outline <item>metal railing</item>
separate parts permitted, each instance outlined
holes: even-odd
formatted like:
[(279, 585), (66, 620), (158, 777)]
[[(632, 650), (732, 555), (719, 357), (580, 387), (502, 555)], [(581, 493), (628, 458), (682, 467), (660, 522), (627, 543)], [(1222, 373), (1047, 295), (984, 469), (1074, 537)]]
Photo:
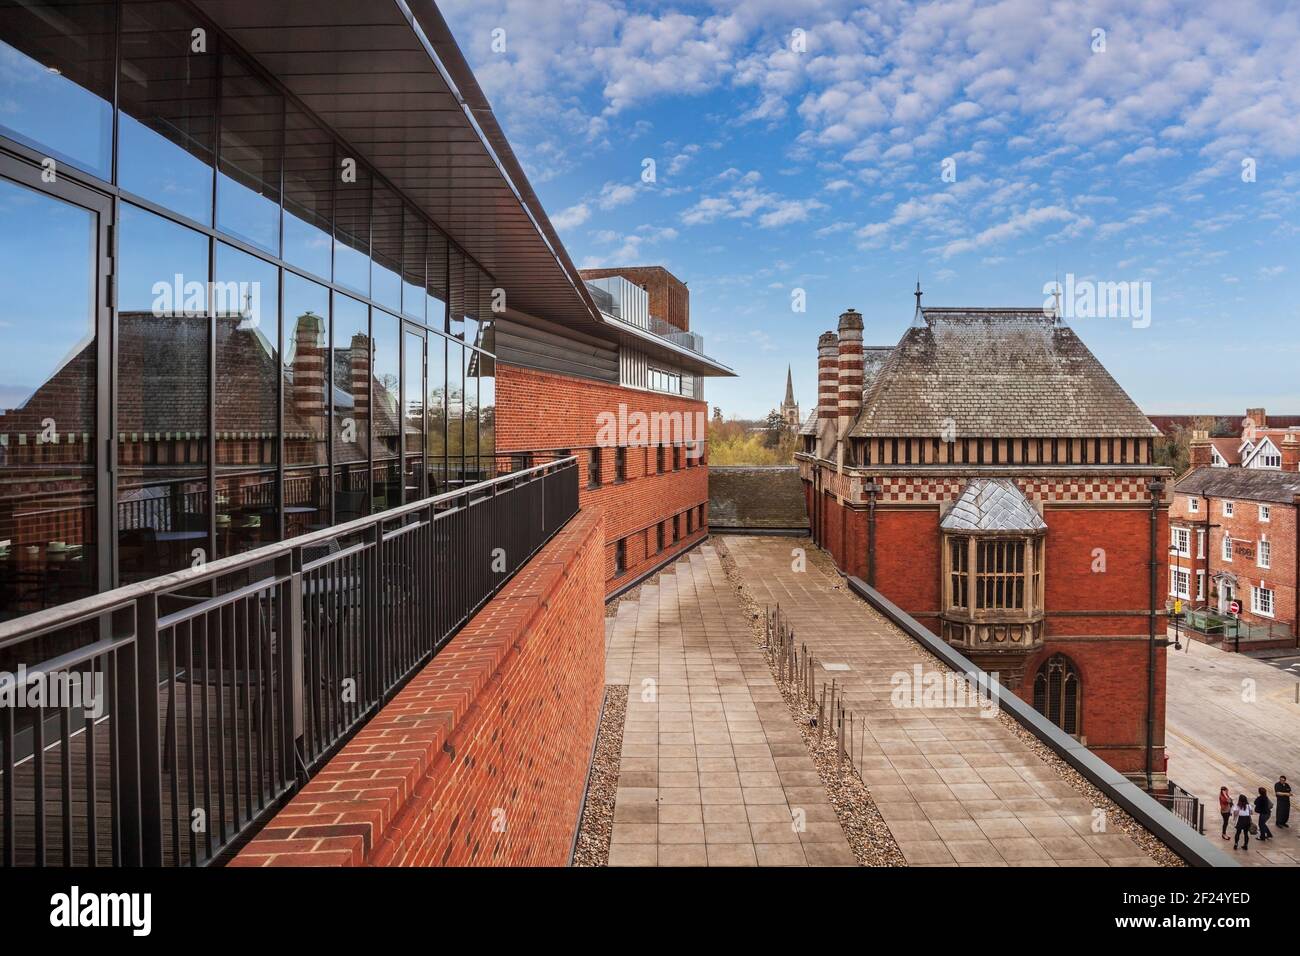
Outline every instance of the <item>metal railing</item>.
[(1234, 650), (1238, 650), (1243, 642), (1300, 640), (1288, 622), (1270, 621), (1251, 621), (1229, 614), (1223, 614), (1207, 605), (1188, 608), (1186, 602), (1181, 617), (1173, 615), (1173, 599), (1166, 599), (1166, 609), (1170, 614), (1170, 620), (1178, 629), (1192, 631), (1208, 639), (1219, 639), (1225, 645), (1230, 641)]
[(1186, 823), (1202, 835), (1205, 835), (1204, 814), (1204, 806), (1198, 798), (1172, 781), (1167, 781), (1166, 793), (1153, 792), (1149, 794), (1179, 819)]
[(517, 469), (500, 455), (496, 478), (196, 568), (131, 585), (0, 624), (0, 861), (5, 865), (203, 865), (227, 858), (578, 511), (578, 470), (573, 456)]

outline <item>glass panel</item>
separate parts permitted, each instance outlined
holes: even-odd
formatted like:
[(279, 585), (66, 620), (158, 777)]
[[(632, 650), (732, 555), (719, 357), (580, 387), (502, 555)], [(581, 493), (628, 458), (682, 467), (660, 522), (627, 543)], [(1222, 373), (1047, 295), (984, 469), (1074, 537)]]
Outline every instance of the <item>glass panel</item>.
[(372, 435), (374, 511), (383, 510), (401, 505), (401, 429), (402, 417), (400, 405), (400, 319), (376, 309), (373, 313), (372, 339), (374, 368), (373, 373), (374, 410)]
[(407, 501), (419, 500), (427, 495), (425, 484), (425, 406), (426, 396), (424, 376), (425, 335), (409, 333), (405, 337), (404, 374), (402, 385), (402, 404), (404, 423), (404, 458), (403, 475)]
[(453, 337), (463, 341), (465, 333), (464, 327), (465, 281), (466, 264), (463, 256), (452, 248), (449, 253), (449, 298), (448, 333)]
[(328, 385), (326, 371), (326, 353), (329, 295), (325, 287), (287, 272), (284, 277), (285, 353), (284, 374), (284, 432), (285, 476), (284, 495), (285, 537), (293, 537), (331, 524), (328, 473)]
[(478, 353), (473, 349), (465, 348), (464, 409), (464, 438), (465, 480), (470, 483), (483, 480), (478, 467)]
[(495, 381), (494, 358), (486, 353), (477, 353), (475, 369), (478, 385), (478, 432), (480, 464), (480, 471), (485, 473), (485, 477), (492, 477), (493, 459), (495, 455)]
[(113, 0), (35, 0), (31, 2), (0, 4), (0, 85), (0, 132), (60, 162), (66, 162), (106, 180), (111, 178), (112, 104), (115, 17)]
[(486, 285), (486, 279), (473, 263), (465, 262), (465, 295), (462, 305), (462, 312), (465, 320), (464, 331), (464, 341), (473, 344), (477, 343), (478, 337), (478, 304), (480, 285)]
[(448, 246), (445, 237), (436, 229), (431, 227), (428, 232), (428, 246), (426, 259), (428, 274), (426, 285), (427, 301), (426, 323), (431, 327), (441, 332), (447, 331), (446, 306), (448, 297), (447, 286), (447, 260)]
[(376, 182), (373, 193), (371, 295), (375, 301), (396, 312), (401, 310), (401, 279), (400, 274), (402, 250), (403, 206), (394, 192)]
[(464, 420), (465, 412), (464, 389), (464, 347), (459, 343), (452, 341), (448, 343), (447, 360), (447, 431), (448, 479), (451, 487), (458, 487), (464, 483)]
[(446, 406), (446, 341), (442, 336), (430, 335), (428, 339), (426, 375), (428, 425), (427, 448), (427, 466), (429, 477), (427, 489), (429, 495), (439, 494), (447, 490), (446, 444), (447, 413)]
[(120, 583), (129, 583), (187, 567), (196, 559), (209, 557), (208, 443), (209, 321), (207, 316), (208, 238), (125, 202), (121, 207), (119, 252), (117, 406), (118, 452), (117, 517)]
[(239, 59), (226, 55), (222, 67), (220, 166), (217, 200), (217, 228), (274, 254), (278, 254), (280, 245), (279, 224), (283, 98), (250, 72)]
[(120, 79), (119, 180), (121, 187), (206, 225), (212, 222), (212, 161), (215, 119), (215, 35), (206, 34), (206, 52), (195, 52), (193, 30), (203, 27), (184, 7), (177, 3), (129, 0), (123, 4), (122, 43), (122, 67)]
[(334, 292), (331, 354), (334, 488), (335, 523), (340, 523), (370, 514), (371, 500), (368, 478), (370, 353), (368, 310), (364, 303)]
[(425, 318), (426, 302), (426, 222), (408, 206), (405, 211), (402, 246), (402, 310), (404, 315), (422, 322)]
[(370, 230), (371, 178), (369, 172), (352, 156), (335, 154), (335, 169), (338, 175), (334, 193), (335, 225), (334, 254), (334, 282), (366, 295), (370, 292)]
[(331, 262), (333, 190), (338, 167), (334, 164), (333, 142), (325, 130), (313, 122), (301, 111), (291, 105), (286, 112), (283, 238), (285, 260), (298, 267), (326, 279), (331, 277)]
[(95, 307), (97, 216), (92, 212), (0, 179), (0, 217), (7, 225), (0, 233), (0, 321), (6, 347), (0, 351), (0, 530), (0, 621), (89, 595), (97, 590), (95, 482), (97, 373)]
[(244, 552), (278, 540), (277, 458), (279, 434), (278, 271), (275, 266), (218, 242), (216, 253), (216, 281), (213, 288), (216, 318), (216, 541), (218, 557)]

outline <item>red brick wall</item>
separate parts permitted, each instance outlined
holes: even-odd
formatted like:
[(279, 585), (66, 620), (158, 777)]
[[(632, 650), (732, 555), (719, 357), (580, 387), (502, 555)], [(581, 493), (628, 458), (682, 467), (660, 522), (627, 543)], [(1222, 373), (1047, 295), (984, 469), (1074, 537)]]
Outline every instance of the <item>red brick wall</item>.
[[(1061, 653), (1069, 657), (1079, 675), (1082, 695), (1081, 732), (1092, 750), (1122, 773), (1138, 774), (1145, 770), (1147, 668), (1149, 651), (1147, 638), (1142, 636), (1129, 639), (1073, 640), (1066, 638), (1048, 638), (1043, 649), (1027, 663), (1021, 697), (1032, 704), (1033, 679), (1040, 666), (1053, 654)], [(1156, 650), (1155, 672), (1156, 678), (1153, 770), (1158, 774), (1164, 771), (1166, 649), (1158, 646)], [(1162, 624), (1157, 637), (1164, 636)]]
[(360, 865), (559, 866), (568, 863), (601, 705), (604, 674), (602, 514), (592, 508), (579, 513), (538, 555), (315, 776), (233, 861), (240, 866)]
[[(639, 445), (626, 448), (626, 480), (616, 482), (616, 448), (600, 447), (600, 486), (590, 487), (589, 449), (596, 447), (601, 413), (618, 414), (620, 404), (626, 405), (628, 416), (634, 412), (691, 415), (693, 424), (708, 409), (705, 402), (607, 384), (581, 378), (542, 372), (497, 363), (496, 443), (499, 454), (520, 450), (564, 448), (578, 457), (580, 506), (604, 511), (606, 541), (604, 559), (607, 594), (707, 536), (708, 457), (690, 459), (681, 448), (674, 471), (672, 448), (665, 449), (665, 472), (657, 473), (656, 448)], [(615, 574), (617, 542), (625, 541), (627, 566), (622, 574)], [(665, 522), (665, 549), (658, 551), (656, 525)], [(673, 516), (678, 518), (679, 535), (674, 543)], [(692, 530), (689, 534), (687, 512), (691, 512)]]

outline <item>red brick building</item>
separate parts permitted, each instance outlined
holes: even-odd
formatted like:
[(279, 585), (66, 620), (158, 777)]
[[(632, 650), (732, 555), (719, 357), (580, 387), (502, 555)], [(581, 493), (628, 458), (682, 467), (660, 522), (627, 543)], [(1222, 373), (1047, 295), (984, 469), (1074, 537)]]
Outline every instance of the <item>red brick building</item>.
[(731, 371), (703, 354), (701, 337), (689, 331), (689, 308), (685, 284), (659, 266), (584, 271), (580, 274), (613, 340), (578, 336), (519, 313), (508, 313), (497, 322), (497, 384), (496, 443), (498, 453), (577, 455), (580, 469), (580, 506), (604, 511), (606, 541), (604, 559), (607, 595), (615, 593), (654, 571), (706, 536), (708, 523), (707, 409), (702, 382), (709, 375), (731, 375)]
[(1244, 628), (1213, 626), (1212, 638), (1222, 637), (1228, 650), (1236, 646), (1230, 638), (1240, 631), (1245, 637), (1286, 642), (1296, 634), (1300, 566), (1297, 562), (1300, 496), (1300, 474), (1290, 471), (1234, 466), (1218, 467), (1205, 465), (1194, 468), (1176, 482), (1170, 512), (1168, 598), (1231, 617), (1232, 602), (1237, 602)]
[(801, 430), (803, 447), (798, 459), (815, 539), (847, 574), (862, 577), (1116, 767), (1134, 776), (1163, 778), (1164, 683), (1163, 613), (1168, 470), (1153, 463), (1155, 429), (1072, 330), (1040, 309), (921, 308), (919, 287), (914, 321), (895, 347), (862, 347), (863, 317), (851, 309), (818, 341), (819, 405)]

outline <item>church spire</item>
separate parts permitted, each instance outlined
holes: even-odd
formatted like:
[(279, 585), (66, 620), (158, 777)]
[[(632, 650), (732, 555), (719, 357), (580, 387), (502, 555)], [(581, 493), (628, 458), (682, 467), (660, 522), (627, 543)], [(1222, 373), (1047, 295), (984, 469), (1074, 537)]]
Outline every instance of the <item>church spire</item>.
[(787, 382), (784, 402), (785, 406), (793, 406), (795, 402), (793, 393), (792, 376), (791, 366), (788, 365), (787, 372)]

